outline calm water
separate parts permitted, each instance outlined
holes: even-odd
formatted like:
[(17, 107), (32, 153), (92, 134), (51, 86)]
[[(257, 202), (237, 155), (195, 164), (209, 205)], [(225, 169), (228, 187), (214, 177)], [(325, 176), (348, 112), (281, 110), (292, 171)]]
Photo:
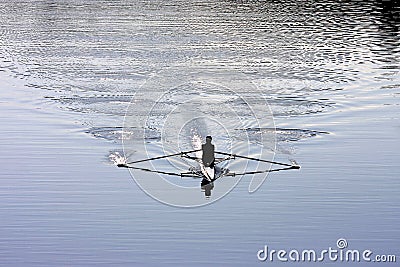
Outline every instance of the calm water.
[[(131, 266), (196, 265), (235, 266), (272, 264), (279, 267), (279, 262), (258, 262), (256, 253), (266, 245), (273, 249), (325, 249), (336, 246), (337, 238), (346, 238), (350, 249), (370, 249), (376, 254), (395, 254), (399, 262), (400, 143), (399, 8), (394, 2), (374, 1), (341, 2), (333, 1), (133, 1), (4, 1), (0, 2), (0, 142), (1, 146), (0, 199), (0, 266), (65, 266), (112, 265)], [(157, 152), (161, 140), (173, 147), (187, 145), (187, 139), (174, 144), (173, 137), (186, 132), (175, 133), (184, 121), (192, 117), (182, 98), (192, 92), (179, 83), (200, 74), (204, 81), (214, 81), (219, 73), (229, 73), (233, 85), (254, 84), (240, 89), (258, 113), (263, 111), (260, 99), (268, 101), (275, 120), (277, 144), (263, 147), (262, 153), (276, 152), (275, 158), (284, 162), (294, 159), (302, 166), (302, 170), (273, 173), (255, 194), (248, 194), (249, 178), (244, 177), (228, 196), (208, 206), (190, 209), (174, 208), (155, 201), (140, 190), (128, 172), (112, 165), (108, 157), (122, 151), (124, 115), (133, 95), (144, 88), (151, 91), (130, 112), (129, 141), (141, 140), (139, 121), (149, 115), (141, 109), (167, 85), (183, 94), (165, 94), (166, 99), (154, 109), (153, 131), (146, 132), (147, 144)], [(250, 155), (259, 149), (254, 126), (246, 119), (250, 131), (236, 130), (228, 141), (223, 130), (216, 132), (217, 145), (235, 150), (229, 140), (238, 142), (252, 140), (257, 150), (245, 151)], [(234, 129), (236, 119), (211, 105), (207, 109)], [(229, 95), (220, 90), (199, 86), (209, 98), (229, 101)], [(160, 135), (161, 121), (173, 109), (177, 118), (164, 125), (169, 129), (164, 140)], [(246, 109), (239, 109), (238, 118), (247, 118)], [(356, 263), (327, 262), (328, 265), (352, 265)], [(194, 198), (203, 198), (200, 188)], [(267, 119), (261, 126), (269, 129)], [(195, 107), (200, 111), (205, 105), (200, 104)], [(318, 262), (303, 265), (320, 266)]]

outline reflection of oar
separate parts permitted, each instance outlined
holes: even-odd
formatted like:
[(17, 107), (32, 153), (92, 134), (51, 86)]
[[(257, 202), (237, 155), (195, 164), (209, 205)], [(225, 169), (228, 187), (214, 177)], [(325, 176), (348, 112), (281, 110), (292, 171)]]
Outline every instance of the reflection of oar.
[(199, 150), (185, 151), (187, 152), (181, 152), (173, 154), (166, 155), (162, 156), (156, 157), (145, 159), (129, 162), (125, 164), (133, 164), (148, 161), (160, 159), (170, 157), (176, 156), (189, 154), (195, 152), (201, 151), (201, 149), (197, 149)]
[(240, 158), (262, 162), (270, 163), (278, 165), (287, 166), (291, 168), (292, 169), (300, 169), (300, 166), (296, 165), (287, 164), (285, 163), (281, 163), (279, 162), (266, 160), (255, 158), (244, 156), (239, 155), (235, 154), (226, 153), (222, 152), (218, 152), (216, 151), (215, 153), (228, 156)]

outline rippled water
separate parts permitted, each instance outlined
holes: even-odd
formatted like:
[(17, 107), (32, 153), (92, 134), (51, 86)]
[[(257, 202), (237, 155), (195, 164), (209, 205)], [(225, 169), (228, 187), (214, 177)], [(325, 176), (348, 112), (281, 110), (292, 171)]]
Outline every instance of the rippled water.
[[(4, 1), (0, 2), (0, 72), (1, 80), (2, 137), (1, 208), (0, 257), (4, 264), (36, 265), (143, 264), (155, 265), (181, 263), (228, 265), (257, 264), (255, 253), (266, 243), (279, 248), (328, 246), (344, 235), (354, 245), (398, 254), (399, 184), (399, 58), (399, 6), (395, 1), (82, 1)], [(195, 117), (181, 101), (202, 89), (206, 93), (195, 101), (196, 113), (211, 114), (226, 124), (213, 134), (220, 147), (236, 150), (230, 143), (250, 140), (258, 148), (259, 135), (274, 136), (276, 143), (264, 146), (263, 153), (275, 152), (278, 160), (288, 162), (294, 158), (302, 166), (302, 170), (275, 174), (253, 195), (247, 195), (248, 179), (244, 179), (227, 198), (205, 208), (187, 211), (164, 206), (144, 195), (130, 179), (128, 173), (113, 167), (107, 158), (122, 150), (121, 140), (143, 140), (142, 118), (150, 118), (141, 108), (156, 96), (164, 95), (152, 111), (145, 139), (157, 153), (161, 141), (175, 147), (186, 148), (190, 139), (174, 140), (174, 136), (186, 136), (187, 129), (177, 133), (182, 122)], [(239, 91), (256, 111), (270, 113), (263, 103), (268, 102), (275, 121), (267, 120), (257, 125), (246, 119), (248, 109), (240, 109), (240, 101), (217, 87), (207, 89), (208, 83), (222, 76), (216, 74), (230, 73), (231, 87), (252, 83)], [(236, 110), (239, 120), (211, 105), (204, 109), (204, 95)], [(145, 90), (152, 94), (144, 94), (136, 109), (128, 109), (131, 118), (123, 129), (124, 116), (133, 96)], [(188, 126), (204, 129), (206, 123), (195, 121)], [(31, 167), (21, 167), (20, 157)], [(245, 150), (250, 156), (255, 151)]]

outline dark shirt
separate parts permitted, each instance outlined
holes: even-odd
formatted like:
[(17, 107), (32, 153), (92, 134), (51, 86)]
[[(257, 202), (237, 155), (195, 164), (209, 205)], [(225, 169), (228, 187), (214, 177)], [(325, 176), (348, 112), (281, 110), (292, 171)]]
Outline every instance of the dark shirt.
[(215, 159), (214, 156), (214, 145), (211, 144), (211, 143), (207, 143), (202, 145), (202, 152), (203, 150), (202, 158), (203, 164), (207, 167), (212, 166), (212, 163), (213, 165)]

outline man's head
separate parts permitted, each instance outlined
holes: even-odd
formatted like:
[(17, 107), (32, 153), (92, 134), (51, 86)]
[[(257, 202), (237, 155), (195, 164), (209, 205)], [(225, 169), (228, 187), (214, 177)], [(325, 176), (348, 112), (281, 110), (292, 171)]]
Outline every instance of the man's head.
[(212, 139), (212, 137), (211, 136), (207, 136), (206, 139), (206, 140), (207, 143), (211, 143)]

